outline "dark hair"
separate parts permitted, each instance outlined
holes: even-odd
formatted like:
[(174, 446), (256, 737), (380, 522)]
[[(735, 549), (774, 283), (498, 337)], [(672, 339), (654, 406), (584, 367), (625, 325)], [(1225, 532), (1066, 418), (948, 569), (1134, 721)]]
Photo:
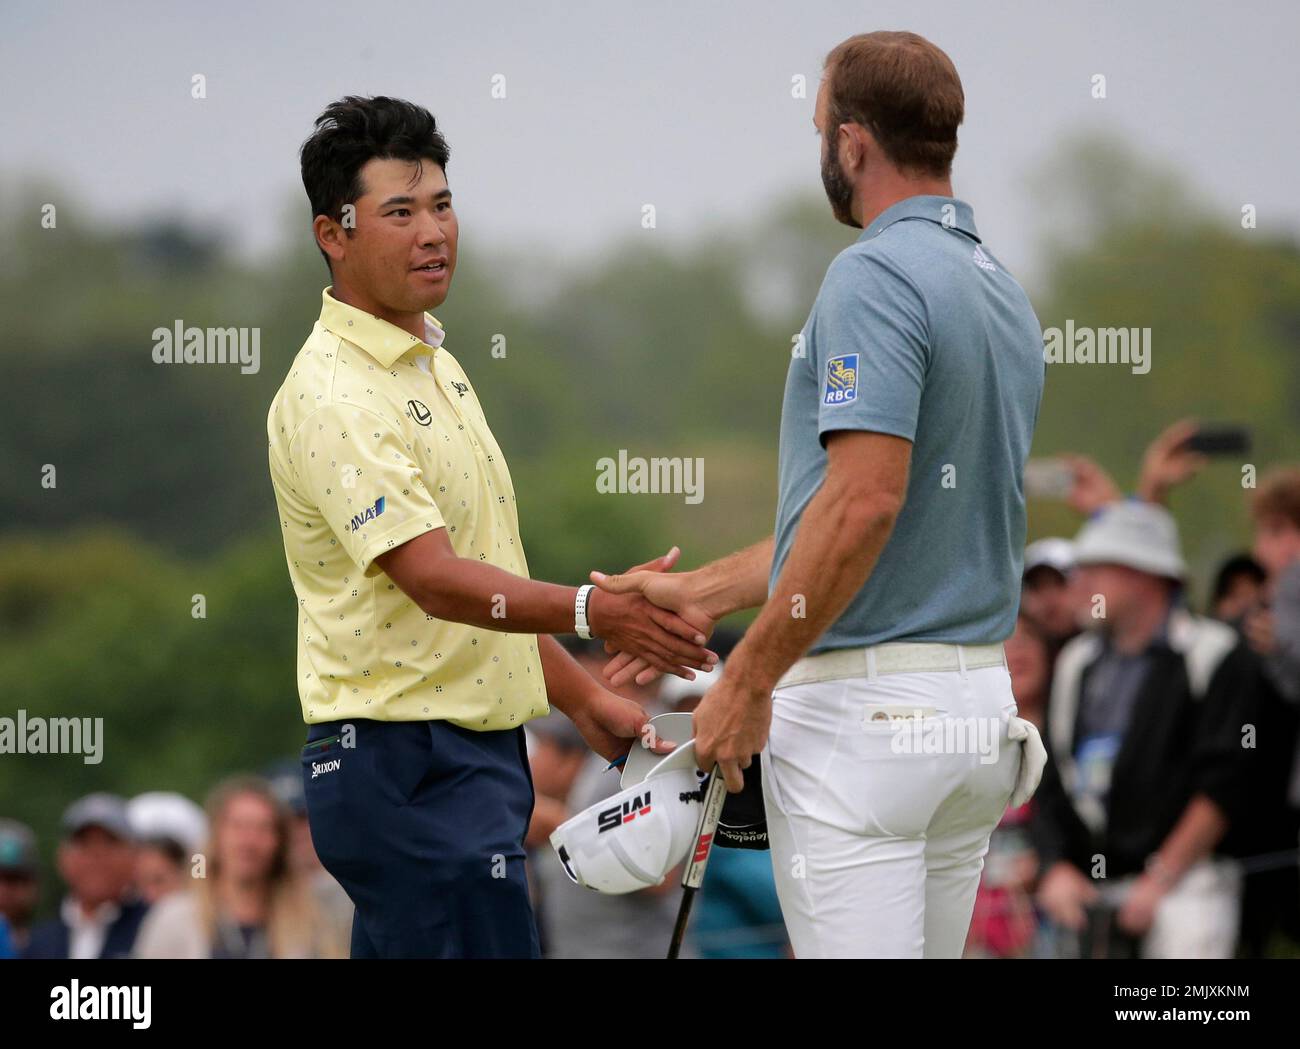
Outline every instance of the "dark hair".
[(1267, 574), (1264, 569), (1252, 556), (1243, 553), (1228, 558), (1217, 571), (1213, 587), (1212, 599), (1215, 604), (1227, 595), (1237, 578), (1244, 576), (1261, 585), (1267, 580)]
[(1252, 514), (1256, 521), (1272, 517), (1288, 521), (1293, 527), (1300, 528), (1300, 467), (1278, 467), (1262, 477), (1251, 504)]
[(826, 58), (825, 71), (828, 83), (828, 137), (833, 141), (833, 130), (844, 123), (856, 123), (869, 130), (887, 157), (898, 167), (940, 177), (948, 175), (957, 146), (957, 129), (964, 118), (964, 94), (958, 73), (947, 54), (921, 36), (908, 32), (875, 32), (851, 37), (834, 48)]
[(331, 103), (315, 121), (315, 130), (300, 148), (301, 176), (312, 210), (312, 218), (324, 215), (341, 222), (344, 205), (355, 202), (365, 192), (359, 174), (366, 163), (374, 158), (413, 161), (428, 159), (446, 171), (450, 150), (431, 113), (425, 108), (404, 100), (381, 96), (370, 97), (348, 96)]

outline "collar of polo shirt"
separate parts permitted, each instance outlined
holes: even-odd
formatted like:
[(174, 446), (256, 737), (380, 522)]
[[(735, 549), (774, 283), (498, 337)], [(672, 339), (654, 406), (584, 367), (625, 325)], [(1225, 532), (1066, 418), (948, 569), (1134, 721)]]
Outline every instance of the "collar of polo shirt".
[(384, 367), (388, 368), (409, 350), (419, 346), (431, 347), (434, 351), (442, 345), (445, 335), (442, 325), (431, 314), (425, 313), (426, 338), (423, 342), (404, 330), (391, 323), (337, 300), (331, 295), (332, 287), (326, 287), (322, 293), (323, 301), (320, 322), (325, 329), (362, 349)]
[(901, 200), (885, 210), (863, 231), (858, 240), (863, 241), (873, 238), (898, 221), (910, 219), (925, 219), (949, 228), (955, 228), (978, 242), (982, 241), (976, 229), (971, 206), (965, 202), (951, 197), (928, 195), (918, 195)]

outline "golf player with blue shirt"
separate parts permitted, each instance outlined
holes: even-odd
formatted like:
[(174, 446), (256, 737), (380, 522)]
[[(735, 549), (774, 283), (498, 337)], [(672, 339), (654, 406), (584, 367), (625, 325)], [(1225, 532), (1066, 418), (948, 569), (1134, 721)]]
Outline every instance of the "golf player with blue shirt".
[[(592, 578), (613, 593), (639, 592), (693, 622), (714, 621), (740, 608), (764, 607), (694, 714), (699, 767), (719, 765), (732, 792), (758, 754), (778, 895), (797, 957), (960, 957), (990, 834), (1013, 796), (1023, 801), (1041, 773), (1041, 747), (1018, 716), (1002, 649), (1016, 618), (1026, 522), (1022, 480), (1045, 378), (1041, 328), (1023, 290), (982, 240), (969, 205), (953, 197), (949, 171), (965, 106), (960, 80), (948, 55), (916, 34), (891, 32), (854, 36), (828, 55), (813, 118), (821, 139), (823, 184), (836, 219), (864, 232), (830, 264), (789, 368), (781, 420), (777, 524), (773, 537), (696, 571), (672, 574), (654, 571)], [(652, 677), (655, 669), (623, 652), (605, 670), (614, 682)]]

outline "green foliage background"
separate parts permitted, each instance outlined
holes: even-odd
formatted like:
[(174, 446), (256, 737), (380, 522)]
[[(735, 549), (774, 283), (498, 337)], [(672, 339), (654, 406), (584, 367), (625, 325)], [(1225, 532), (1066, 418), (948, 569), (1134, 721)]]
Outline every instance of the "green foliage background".
[[(317, 315), (325, 274), (300, 214), (285, 232), (292, 249), (262, 267), (235, 263), (215, 235), (173, 224), (110, 231), (64, 204), (56, 231), (40, 229), (38, 213), (52, 193), (46, 181), (10, 187), (0, 224), (8, 250), (0, 256), (0, 508), (0, 714), (103, 717), (106, 759), (93, 767), (71, 756), (0, 756), (0, 813), (30, 822), (49, 857), (62, 807), (84, 791), (174, 789), (201, 798), (220, 776), (293, 754), (303, 735), (293, 678), (294, 618), (265, 461), (266, 405)], [(616, 569), (680, 544), (690, 566), (767, 534), (774, 519), (777, 422), (789, 354), (828, 262), (855, 234), (833, 223), (822, 200), (806, 199), (758, 213), (744, 229), (704, 229), (689, 249), (663, 250), (650, 233), (615, 245), (581, 268), (555, 272), (548, 260), (480, 252), (466, 229), (452, 298), (439, 315), (511, 462), (532, 574), (575, 584), (593, 567)], [(1022, 277), (1044, 324), (1152, 327), (1153, 369), (1145, 376), (1117, 367), (1051, 367), (1034, 454), (1078, 451), (1093, 456), (1131, 487), (1142, 447), (1167, 423), (1185, 414), (1251, 425), (1260, 467), (1296, 456), (1300, 433), (1300, 259), (1295, 240), (1240, 228), (1237, 206), (1200, 203), (1173, 176), (1110, 141), (1087, 139), (1061, 150), (1036, 183), (1048, 268)], [(1219, 464), (1178, 494), (1174, 504), (1198, 578), (1250, 539), (1238, 464)], [(703, 456), (707, 499), (694, 507), (673, 496), (609, 497), (595, 492), (595, 461), (626, 447), (630, 455)], [(261, 327), (261, 371), (152, 364), (151, 330), (180, 318), (188, 324)], [(1071, 534), (1079, 524), (1062, 506), (1032, 504), (1031, 535)], [(45, 463), (58, 467), (56, 489), (39, 484)], [(505, 359), (490, 355), (494, 333), (507, 336)], [(206, 618), (191, 617), (193, 595), (206, 596)]]

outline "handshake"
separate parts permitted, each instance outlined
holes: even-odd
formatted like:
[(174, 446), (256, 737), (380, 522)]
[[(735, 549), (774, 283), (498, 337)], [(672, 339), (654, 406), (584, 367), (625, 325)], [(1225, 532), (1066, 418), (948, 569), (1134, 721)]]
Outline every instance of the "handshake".
[(609, 685), (648, 684), (664, 672), (692, 680), (697, 670), (709, 672), (718, 661), (717, 655), (703, 646), (726, 609), (711, 606), (700, 593), (693, 573), (671, 574), (671, 570), (681, 555), (676, 545), (667, 554), (614, 576), (592, 571), (590, 578), (597, 588), (589, 593), (587, 615), (593, 635), (605, 641), (605, 650), (611, 657), (603, 672)]

